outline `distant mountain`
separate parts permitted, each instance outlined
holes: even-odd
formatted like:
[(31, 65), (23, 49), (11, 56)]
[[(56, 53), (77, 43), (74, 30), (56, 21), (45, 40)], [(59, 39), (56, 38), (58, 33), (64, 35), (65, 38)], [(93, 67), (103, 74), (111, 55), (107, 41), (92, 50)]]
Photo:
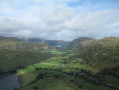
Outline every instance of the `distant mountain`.
[(24, 51), (31, 51), (36, 52), (41, 51), (45, 51), (53, 49), (54, 48), (42, 42), (37, 43), (29, 42), (25, 42), (22, 40), (12, 37), (0, 37), (0, 48), (5, 49), (17, 50)]
[(101, 71), (107, 68), (111, 69), (113, 68), (117, 68), (114, 70), (119, 70), (119, 37), (106, 37), (102, 39), (95, 39), (88, 41), (83, 42), (75, 48), (74, 47), (73, 51), (77, 56), (78, 57), (83, 58), (84, 62), (88, 65), (96, 69)]
[(22, 37), (24, 38), (18, 38), (24, 41), (31, 42), (44, 42), (45, 40), (46, 39), (38, 38), (26, 38)]
[(70, 49), (68, 50), (75, 48), (81, 44), (81, 43), (85, 41), (94, 39), (95, 38), (85, 37), (80, 37), (76, 39), (75, 39), (70, 43), (67, 45), (67, 49)]
[(66, 45), (70, 42), (68, 42), (61, 40), (48, 40), (40, 38), (21, 38), (21, 40), (29, 42), (43, 42), (51, 46), (60, 46), (58, 45), (62, 46)]
[(22, 40), (15, 37), (8, 37), (0, 36), (0, 42), (18, 42), (22, 41)]

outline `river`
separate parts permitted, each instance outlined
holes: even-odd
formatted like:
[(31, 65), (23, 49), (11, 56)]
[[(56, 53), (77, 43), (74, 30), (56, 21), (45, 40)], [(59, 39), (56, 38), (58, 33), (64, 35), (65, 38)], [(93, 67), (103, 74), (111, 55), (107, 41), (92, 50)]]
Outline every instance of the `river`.
[(14, 90), (15, 88), (19, 88), (20, 86), (20, 84), (18, 82), (18, 78), (16, 73), (7, 73), (5, 74), (0, 74), (0, 90)]

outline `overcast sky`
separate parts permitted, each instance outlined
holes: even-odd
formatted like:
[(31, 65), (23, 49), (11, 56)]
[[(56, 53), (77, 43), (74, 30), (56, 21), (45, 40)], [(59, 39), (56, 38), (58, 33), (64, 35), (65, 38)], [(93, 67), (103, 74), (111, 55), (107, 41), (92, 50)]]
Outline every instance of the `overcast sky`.
[(60, 40), (64, 40), (69, 41), (79, 37), (87, 37), (102, 38), (108, 36), (119, 36), (119, 0), (0, 0), (0, 35), (3, 36), (25, 37), (38, 37), (47, 39)]

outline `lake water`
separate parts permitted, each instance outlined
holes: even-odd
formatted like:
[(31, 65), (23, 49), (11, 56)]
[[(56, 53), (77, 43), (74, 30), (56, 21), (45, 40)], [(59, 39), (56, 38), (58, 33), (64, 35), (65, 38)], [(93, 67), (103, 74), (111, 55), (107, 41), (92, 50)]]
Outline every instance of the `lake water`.
[(15, 88), (19, 88), (20, 86), (20, 84), (18, 82), (18, 78), (16, 73), (7, 73), (5, 74), (0, 74), (0, 90), (14, 90)]
[(52, 46), (55, 47), (62, 47), (64, 45), (58, 45), (56, 46)]

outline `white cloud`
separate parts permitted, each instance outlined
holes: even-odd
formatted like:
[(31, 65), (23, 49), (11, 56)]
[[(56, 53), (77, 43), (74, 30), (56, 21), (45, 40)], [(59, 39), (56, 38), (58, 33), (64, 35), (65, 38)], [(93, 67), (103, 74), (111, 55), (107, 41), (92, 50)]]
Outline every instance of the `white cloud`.
[[(93, 12), (89, 9), (85, 9), (84, 11), (78, 12), (76, 11), (79, 9), (81, 9), (85, 7), (79, 6), (74, 8), (74, 7), (67, 6), (67, 3), (75, 1), (73, 0), (35, 0), (35, 2), (33, 0), (29, 0), (35, 3), (33, 3), (34, 4), (29, 3), (28, 7), (24, 7), (24, 9), (17, 9), (14, 7), (13, 7), (11, 3), (7, 0), (6, 4), (5, 2), (4, 2), (0, 4), (1, 5), (0, 8), (0, 35), (20, 36), (35, 37), (40, 37), (48, 39), (58, 39), (71, 40), (78, 37), (87, 36), (99, 38), (99, 37), (110, 36), (119, 36), (119, 30), (118, 32), (119, 24), (119, 9), (112, 9), (100, 10)], [(24, 2), (21, 0), (20, 4), (22, 4)], [(27, 2), (28, 2), (28, 0), (24, 1)], [(13, 1), (15, 0), (11, 0)]]

